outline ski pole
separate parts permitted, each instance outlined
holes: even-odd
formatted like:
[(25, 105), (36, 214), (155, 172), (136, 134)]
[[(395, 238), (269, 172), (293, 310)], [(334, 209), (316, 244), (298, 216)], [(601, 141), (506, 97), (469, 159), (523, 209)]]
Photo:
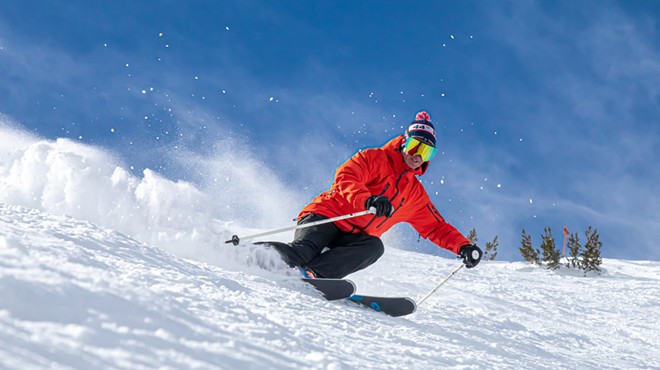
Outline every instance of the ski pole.
[(238, 235), (233, 235), (230, 240), (225, 241), (226, 244), (231, 243), (235, 245), (239, 244), (241, 240), (249, 240), (268, 235), (280, 233), (293, 230), (301, 229), (309, 227), (332, 222), (346, 219), (376, 213), (376, 207), (372, 207), (365, 211), (357, 212), (323, 220), (293, 226), (269, 231), (253, 235), (238, 238)]
[(418, 307), (420, 305), (428, 298), (433, 294), (443, 285), (455, 274), (461, 269), (465, 266), (462, 262), (460, 266), (459, 266), (453, 271), (439, 284), (423, 298), (417, 303)]

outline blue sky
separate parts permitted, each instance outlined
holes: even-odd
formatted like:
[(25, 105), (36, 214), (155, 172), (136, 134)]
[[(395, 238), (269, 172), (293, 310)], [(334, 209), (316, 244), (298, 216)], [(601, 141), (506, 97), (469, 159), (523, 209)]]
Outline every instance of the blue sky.
[[(537, 245), (544, 227), (551, 226), (560, 245), (562, 226), (581, 234), (590, 224), (600, 230), (604, 257), (659, 260), (660, 156), (660, 3), (647, 1), (261, 1), (27, 1), (0, 2), (0, 113), (27, 130), (48, 139), (64, 137), (103, 147), (119, 156), (137, 174), (149, 167), (169, 178), (204, 183), (204, 168), (180, 159), (191, 153), (207, 155), (237, 146), (270, 169), (306, 199), (329, 187), (335, 168), (358, 149), (380, 145), (401, 132), (419, 109), (428, 110), (438, 130), (441, 152), (422, 180), (442, 214), (464, 233), (476, 227), (482, 243), (498, 234), (502, 259), (519, 259), (520, 229), (525, 228)], [(402, 229), (410, 236), (404, 249), (433, 250), (426, 242), (418, 243), (413, 231)]]

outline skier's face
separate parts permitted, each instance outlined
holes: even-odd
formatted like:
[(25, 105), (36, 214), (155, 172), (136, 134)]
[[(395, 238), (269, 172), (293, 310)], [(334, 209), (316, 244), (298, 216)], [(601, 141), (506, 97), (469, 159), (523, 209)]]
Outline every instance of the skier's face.
[(403, 157), (404, 162), (412, 169), (416, 169), (421, 166), (424, 162), (421, 156), (419, 155), (411, 155), (405, 152), (406, 151), (401, 151), (401, 153)]
[(430, 161), (437, 153), (438, 149), (421, 138), (413, 137), (406, 137), (403, 143), (401, 150), (404, 161), (411, 169), (416, 169), (422, 165), (426, 161)]

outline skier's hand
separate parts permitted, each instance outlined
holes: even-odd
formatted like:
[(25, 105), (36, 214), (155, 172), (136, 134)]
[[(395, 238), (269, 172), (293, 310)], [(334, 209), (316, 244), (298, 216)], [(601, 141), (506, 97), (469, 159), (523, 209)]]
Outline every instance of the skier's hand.
[(381, 217), (385, 216), (390, 218), (392, 210), (392, 206), (389, 200), (386, 196), (372, 196), (366, 201), (365, 205), (367, 209), (374, 207), (376, 208), (376, 216)]
[(460, 248), (459, 252), (460, 256), (463, 260), (463, 262), (467, 268), (473, 268), (479, 263), (481, 259), (483, 254), (481, 250), (478, 246), (474, 245), (465, 245)]

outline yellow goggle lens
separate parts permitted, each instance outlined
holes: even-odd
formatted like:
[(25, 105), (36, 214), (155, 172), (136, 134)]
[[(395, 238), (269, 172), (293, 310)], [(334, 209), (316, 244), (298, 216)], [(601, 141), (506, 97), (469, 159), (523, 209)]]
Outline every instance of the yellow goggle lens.
[(404, 145), (404, 151), (410, 155), (413, 156), (419, 155), (424, 162), (430, 161), (436, 154), (438, 149), (419, 140), (413, 137), (408, 137)]

